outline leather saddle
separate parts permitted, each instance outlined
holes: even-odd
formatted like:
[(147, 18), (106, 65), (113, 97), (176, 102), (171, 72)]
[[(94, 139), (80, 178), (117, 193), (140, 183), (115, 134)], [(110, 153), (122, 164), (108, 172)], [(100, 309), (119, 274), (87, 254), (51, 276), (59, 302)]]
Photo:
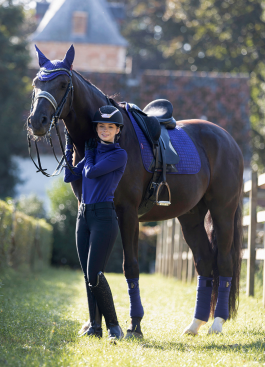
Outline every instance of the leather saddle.
[[(166, 173), (177, 172), (175, 165), (179, 162), (179, 157), (172, 144), (167, 130), (176, 128), (176, 122), (173, 116), (173, 107), (170, 101), (163, 99), (158, 99), (150, 103), (141, 111), (137, 105), (129, 104), (131, 113), (132, 113), (136, 121), (142, 130), (153, 149), (154, 157), (156, 156), (155, 151), (158, 146), (160, 147), (158, 154), (159, 163), (163, 164), (163, 155), (166, 166)], [(148, 170), (155, 172), (154, 171), (155, 169), (155, 157)]]
[[(172, 144), (167, 130), (176, 128), (176, 122), (173, 116), (173, 107), (169, 100), (159, 99), (150, 103), (142, 110), (137, 106), (133, 104), (128, 104), (128, 109), (145, 135), (153, 150), (154, 159), (149, 168), (150, 171), (154, 172), (152, 179), (149, 184), (146, 192), (138, 211), (138, 216), (142, 216), (152, 208), (154, 204), (159, 205), (167, 206), (171, 204), (171, 196), (170, 189), (166, 181), (166, 173), (177, 172), (175, 165), (179, 162), (179, 157)], [(163, 186), (166, 186), (168, 193), (168, 201), (158, 201), (159, 193)]]
[[(178, 172), (175, 166), (179, 161), (179, 157), (172, 144), (167, 130), (170, 129), (174, 129), (176, 126), (176, 121), (173, 116), (173, 107), (170, 101), (163, 99), (159, 99), (151, 102), (142, 110), (149, 117), (155, 117), (158, 121), (161, 130), (160, 137), (161, 142), (164, 149), (166, 164), (167, 165), (166, 170), (168, 172)], [(153, 172), (153, 167), (154, 161), (149, 168)], [(149, 120), (147, 124), (153, 123), (155, 122)], [(160, 156), (160, 160), (162, 164), (162, 157)]]

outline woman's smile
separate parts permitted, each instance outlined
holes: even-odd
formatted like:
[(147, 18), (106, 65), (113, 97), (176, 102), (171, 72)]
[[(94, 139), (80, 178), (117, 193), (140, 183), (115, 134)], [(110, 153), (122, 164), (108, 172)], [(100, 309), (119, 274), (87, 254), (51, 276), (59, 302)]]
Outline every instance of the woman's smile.
[(111, 142), (114, 143), (115, 137), (120, 131), (120, 128), (115, 125), (116, 124), (110, 123), (98, 123), (96, 127), (97, 132), (100, 139), (107, 142)]

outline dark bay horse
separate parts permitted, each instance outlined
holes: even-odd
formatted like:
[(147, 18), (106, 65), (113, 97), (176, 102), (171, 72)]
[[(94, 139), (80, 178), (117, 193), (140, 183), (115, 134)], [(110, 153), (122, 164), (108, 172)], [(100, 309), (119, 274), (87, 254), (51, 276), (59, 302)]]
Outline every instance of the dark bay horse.
[[(140, 218), (141, 222), (166, 220), (177, 216), (181, 224), (184, 237), (193, 253), (195, 265), (198, 274), (207, 277), (213, 276), (215, 280), (220, 276), (233, 277), (229, 301), (229, 307), (230, 317), (236, 316), (238, 303), (239, 281), (241, 258), (241, 211), (239, 206), (243, 179), (243, 158), (240, 149), (228, 132), (213, 123), (201, 120), (185, 120), (177, 122), (188, 134), (197, 148), (201, 161), (201, 169), (197, 174), (189, 175), (167, 175), (167, 181), (171, 189), (172, 203), (169, 207), (155, 206), (146, 214)], [(126, 278), (139, 278), (138, 253), (138, 240), (139, 228), (138, 209), (147, 186), (152, 176), (144, 169), (140, 150), (135, 131), (125, 110), (112, 100), (122, 113), (124, 121), (124, 126), (119, 143), (121, 147), (127, 151), (128, 157), (127, 167), (115, 193), (114, 201), (119, 222), (123, 245), (124, 260), (123, 267)], [(84, 156), (85, 141), (91, 137), (95, 137), (91, 122), (95, 113), (100, 107), (109, 103), (107, 96), (78, 73), (73, 70), (72, 79), (74, 90), (73, 101), (68, 97), (61, 116), (68, 131), (74, 142), (74, 155), (73, 164), (76, 165)], [(47, 133), (54, 110), (48, 99), (38, 98), (34, 104), (28, 124), (28, 128), (37, 136), (43, 136)], [(50, 93), (58, 103), (62, 100), (70, 77), (66, 75), (60, 75), (50, 81), (44, 82), (35, 78), (33, 82), (36, 94), (45, 91)], [(80, 204), (81, 198), (81, 179), (72, 183), (72, 188)], [(218, 290), (218, 281), (214, 282), (211, 307), (213, 311), (216, 302)], [(215, 330), (213, 325), (213, 332), (219, 332), (220, 328)], [(193, 328), (188, 326), (186, 332)], [(206, 222), (208, 216), (208, 227)]]

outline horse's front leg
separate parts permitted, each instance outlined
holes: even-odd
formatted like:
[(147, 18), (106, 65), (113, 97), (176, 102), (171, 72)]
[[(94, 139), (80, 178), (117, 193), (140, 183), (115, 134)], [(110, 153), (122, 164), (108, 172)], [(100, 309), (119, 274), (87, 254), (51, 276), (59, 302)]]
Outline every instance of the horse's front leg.
[(128, 284), (128, 291), (130, 299), (130, 312), (131, 324), (127, 332), (126, 338), (134, 337), (139, 338), (143, 337), (140, 324), (142, 318), (144, 314), (143, 306), (141, 302), (139, 284), (139, 275), (138, 252), (139, 223), (137, 209), (131, 206), (126, 206), (120, 207), (116, 207), (119, 223), (123, 246), (123, 268), (125, 277)]

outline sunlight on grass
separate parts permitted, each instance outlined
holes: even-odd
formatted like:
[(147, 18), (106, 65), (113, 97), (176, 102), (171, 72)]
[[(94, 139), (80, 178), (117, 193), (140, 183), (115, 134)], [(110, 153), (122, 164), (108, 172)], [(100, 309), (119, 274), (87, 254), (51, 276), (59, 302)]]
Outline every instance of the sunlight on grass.
[[(224, 326), (222, 335), (207, 336), (210, 323), (203, 327), (199, 337), (181, 336), (183, 330), (191, 320), (193, 315), (196, 291), (195, 284), (189, 285), (157, 275), (142, 275), (140, 279), (141, 294), (145, 312), (142, 327), (145, 338), (139, 341), (122, 341), (115, 345), (109, 345), (107, 338), (107, 332), (104, 326), (104, 336), (102, 340), (77, 337), (77, 333), (83, 323), (88, 317), (87, 304), (83, 277), (80, 271), (49, 269), (42, 273), (26, 274), (9, 271), (0, 277), (0, 366), (96, 366), (236, 366), (265, 365), (265, 347), (264, 343), (265, 331), (265, 311), (262, 305), (262, 299), (248, 298), (241, 294), (239, 314), (237, 320), (227, 322)], [(129, 324), (129, 303), (125, 278), (121, 275), (107, 274), (113, 293), (118, 316), (124, 332)]]

